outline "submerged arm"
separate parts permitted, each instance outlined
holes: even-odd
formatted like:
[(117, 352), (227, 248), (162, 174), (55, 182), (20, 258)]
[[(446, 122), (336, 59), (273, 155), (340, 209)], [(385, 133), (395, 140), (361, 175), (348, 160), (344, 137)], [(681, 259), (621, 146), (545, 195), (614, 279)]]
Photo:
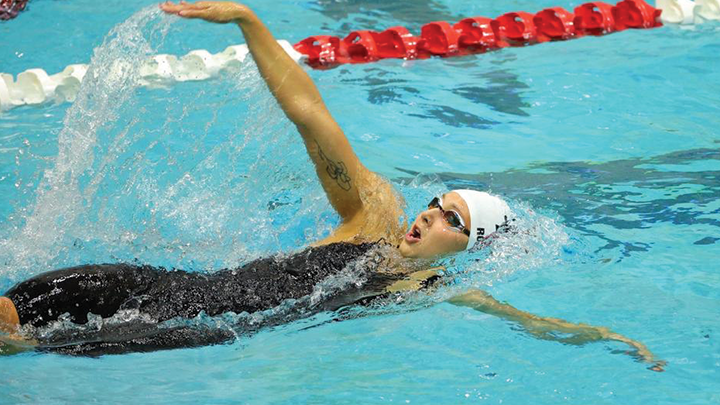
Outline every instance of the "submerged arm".
[[(581, 345), (592, 342), (603, 341), (617, 341), (625, 343), (634, 349), (633, 355), (644, 362), (653, 364), (650, 369), (654, 371), (662, 371), (666, 363), (661, 360), (657, 360), (645, 345), (622, 335), (613, 332), (605, 327), (598, 327), (581, 323), (575, 324), (556, 318), (542, 317), (516, 309), (510, 305), (498, 301), (486, 292), (478, 290), (472, 290), (464, 294), (452, 298), (448, 301), (455, 305), (469, 307), (519, 324), (529, 333), (535, 337), (540, 339), (557, 341), (563, 343), (575, 345)], [(556, 334), (564, 334), (569, 336), (560, 336)]]
[(333, 206), (345, 222), (349, 221), (363, 209), (359, 191), (357, 187), (362, 183), (357, 180), (368, 172), (358, 159), (345, 135), (326, 107), (315, 85), (307, 74), (282, 48), (259, 18), (248, 8), (242, 5), (228, 2), (201, 2), (193, 4), (182, 3), (177, 5), (168, 2), (160, 5), (164, 11), (186, 18), (198, 18), (217, 23), (237, 23), (242, 31), (250, 51), (264, 80), (286, 115), (297, 127), (304, 141), (307, 151), (315, 165), (318, 176)]

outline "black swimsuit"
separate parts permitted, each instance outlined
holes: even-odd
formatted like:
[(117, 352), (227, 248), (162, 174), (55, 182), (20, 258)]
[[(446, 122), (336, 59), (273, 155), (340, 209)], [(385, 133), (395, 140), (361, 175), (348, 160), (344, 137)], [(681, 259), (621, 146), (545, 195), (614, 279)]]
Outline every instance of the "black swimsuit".
[[(11, 299), (17, 308), (21, 325), (27, 324), (39, 328), (59, 319), (62, 314), (70, 314), (68, 320), (75, 324), (87, 324), (89, 312), (108, 319), (122, 310), (137, 310), (145, 321), (117, 322), (90, 332), (53, 333), (48, 336), (36, 336), (40, 343), (37, 349), (71, 354), (94, 355), (198, 346), (226, 342), (235, 339), (235, 330), (202, 326), (186, 326), (164, 327), (158, 324), (176, 318), (191, 319), (203, 312), (211, 317), (226, 313), (254, 313), (274, 308), (289, 299), (298, 299), (308, 296), (318, 284), (345, 269), (361, 276), (363, 283), (351, 283), (337, 291), (326, 291), (320, 299), (292, 312), (297, 316), (305, 316), (325, 310), (333, 310), (383, 293), (385, 287), (398, 278), (375, 270), (383, 260), (373, 244), (336, 243), (308, 249), (284, 258), (273, 257), (256, 260), (236, 269), (218, 271), (211, 274), (164, 270), (153, 267), (123, 264), (86, 265), (44, 273), (18, 284), (3, 295)], [(288, 322), (293, 316), (287, 314), (280, 320), (269, 318), (262, 324)]]

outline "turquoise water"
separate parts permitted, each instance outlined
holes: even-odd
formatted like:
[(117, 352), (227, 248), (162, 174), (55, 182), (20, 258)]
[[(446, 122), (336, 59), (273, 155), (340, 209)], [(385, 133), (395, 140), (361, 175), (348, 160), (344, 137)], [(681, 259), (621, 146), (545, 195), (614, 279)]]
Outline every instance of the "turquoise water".
[[(310, 73), (365, 164), (391, 180), (408, 198), (408, 216), (414, 216), (436, 191), (469, 185), (507, 196), (525, 226), (536, 231), (500, 245), (494, 254), (473, 258), (461, 254), (453, 264), (460, 284), (354, 319), (333, 323), (327, 314), (242, 338), (232, 345), (88, 359), (32, 353), (0, 358), (0, 403), (463, 403), (667, 403), (698, 404), (719, 403), (720, 214), (720, 24), (708, 23), (689, 29), (667, 27), (512, 49), (476, 56), (408, 62), (390, 60)], [(326, 234), (338, 220), (329, 208), (297, 136), (264, 88), (251, 63), (216, 80), (152, 89), (138, 87), (131, 69), (118, 80), (104, 79), (117, 61), (134, 66), (153, 53), (183, 54), (199, 47), (214, 52), (243, 41), (236, 28), (175, 21), (143, 8), (153, 3), (137, 0), (96, 4), (87, 0), (65, 2), (36, 0), (18, 19), (0, 25), (0, 71), (14, 74), (39, 66), (54, 74), (70, 63), (91, 62), (97, 77), (86, 81), (76, 104), (17, 108), (0, 114), (0, 288), (2, 292), (24, 278), (54, 268), (88, 262), (132, 261), (193, 269), (217, 269), (281, 250), (290, 252)], [(250, 2), (279, 38), (295, 42), (315, 33), (344, 34), (354, 29), (404, 25), (415, 31), (427, 21), (563, 6), (572, 9), (579, 2), (385, 1), (297, 2), (277, 7), (258, 1)], [(655, 373), (623, 353), (625, 346), (608, 342), (577, 347), (533, 339), (505, 321), (440, 302), (465, 286), (483, 287), (500, 300), (534, 313), (605, 326), (642, 342), (669, 364), (665, 373)]]

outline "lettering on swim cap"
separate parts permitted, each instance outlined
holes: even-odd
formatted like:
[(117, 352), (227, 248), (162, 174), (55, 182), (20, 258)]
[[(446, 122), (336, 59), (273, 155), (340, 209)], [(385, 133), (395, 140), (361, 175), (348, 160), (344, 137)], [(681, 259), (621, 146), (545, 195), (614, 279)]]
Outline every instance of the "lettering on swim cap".
[(475, 245), (482, 244), (485, 239), (492, 236), (493, 233), (504, 228), (504, 222), (507, 222), (507, 216), (511, 216), (511, 212), (507, 204), (500, 198), (487, 193), (473, 190), (464, 189), (452, 190), (459, 195), (465, 202), (468, 208), (470, 219), (471, 233), (466, 249), (472, 249)]
[(477, 236), (476, 241), (480, 241), (484, 236), (485, 232), (485, 229), (483, 228), (477, 228)]

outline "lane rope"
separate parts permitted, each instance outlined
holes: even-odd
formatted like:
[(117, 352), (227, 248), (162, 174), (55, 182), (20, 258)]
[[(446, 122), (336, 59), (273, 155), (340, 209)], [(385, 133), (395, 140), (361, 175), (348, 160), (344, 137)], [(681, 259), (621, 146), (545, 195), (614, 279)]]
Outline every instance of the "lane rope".
[[(431, 22), (422, 26), (420, 36), (413, 35), (408, 29), (398, 26), (379, 32), (365, 30), (352, 32), (344, 38), (324, 35), (311, 36), (293, 45), (284, 40), (277, 41), (295, 61), (307, 63), (311, 67), (325, 69), (346, 63), (367, 63), (388, 58), (411, 60), (433, 57), (449, 57), (480, 53), (505, 48), (608, 34), (627, 29), (645, 29), (659, 27), (663, 24), (694, 24), (709, 20), (720, 20), (720, 0), (657, 0), (657, 9), (640, 0), (623, 0), (613, 6), (599, 1), (582, 4), (571, 12), (559, 7), (548, 8), (533, 14), (521, 11), (506, 13), (494, 19), (483, 17), (470, 17), (453, 24), (443, 21)], [(36, 105), (74, 101), (88, 67), (84, 64), (73, 64), (53, 76), (41, 69), (29, 69), (14, 77), (10, 74), (0, 72), (0, 112), (22, 105)], [(166, 86), (176, 82), (205, 80), (242, 63), (248, 55), (247, 45), (232, 45), (216, 55), (202, 49), (192, 51), (181, 57), (164, 54), (154, 56), (140, 67), (141, 84), (149, 87)], [(16, 2), (8, 0), (1, 0), (3, 5)]]

